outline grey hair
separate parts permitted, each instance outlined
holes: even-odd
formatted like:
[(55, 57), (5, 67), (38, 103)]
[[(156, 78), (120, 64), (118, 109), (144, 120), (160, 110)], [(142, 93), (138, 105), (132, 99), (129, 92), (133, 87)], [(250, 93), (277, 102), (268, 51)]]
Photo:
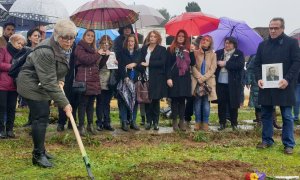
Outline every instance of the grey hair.
[(279, 17), (274, 17), (276, 18), (272, 18), (270, 22), (271, 23), (273, 21), (280, 21), (281, 23), (281, 28), (285, 29), (285, 20), (283, 18)]
[(71, 20), (67, 19), (62, 19), (57, 21), (54, 27), (54, 33), (53, 31), (54, 40), (57, 41), (59, 37), (69, 36), (73, 36), (75, 37), (77, 33), (77, 30), (75, 25)]
[(19, 34), (13, 34), (11, 37), (10, 35), (9, 42), (13, 43), (11, 42), (15, 42), (19, 40), (19, 39), (23, 40), (25, 44), (27, 43), (26, 39), (23, 35)]

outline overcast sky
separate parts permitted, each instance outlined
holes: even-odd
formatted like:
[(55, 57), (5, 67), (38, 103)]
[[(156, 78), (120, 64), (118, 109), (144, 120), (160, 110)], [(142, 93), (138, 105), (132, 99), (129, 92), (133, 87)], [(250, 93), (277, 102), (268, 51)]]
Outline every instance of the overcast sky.
[[(286, 28), (285, 32), (288, 34), (294, 30), (300, 27), (300, 0), (193, 0), (198, 3), (204, 13), (208, 13), (217, 17), (221, 17), (225, 16), (233, 19), (242, 20), (246, 21), (249, 26), (253, 28), (258, 26), (261, 27), (268, 26), (269, 20), (273, 17), (283, 17), (286, 22)], [(185, 7), (189, 1), (187, 0), (120, 0), (126, 4), (143, 4), (152, 7), (156, 9), (165, 8), (169, 11), (170, 15), (178, 15), (185, 11)], [(79, 6), (89, 1), (90, 0), (60, 0), (67, 8), (70, 14), (74, 12)]]

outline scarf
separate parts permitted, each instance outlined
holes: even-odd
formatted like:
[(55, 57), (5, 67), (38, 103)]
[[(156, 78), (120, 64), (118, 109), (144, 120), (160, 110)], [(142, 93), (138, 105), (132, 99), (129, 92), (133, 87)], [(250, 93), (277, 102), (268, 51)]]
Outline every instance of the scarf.
[(191, 62), (188, 50), (185, 49), (181, 46), (176, 48), (175, 47), (176, 63), (177, 67), (179, 71), (179, 76), (183, 76), (189, 69), (190, 62)]
[(14, 47), (13, 46), (10, 41), (9, 43), (8, 41), (7, 48), (7, 49), (10, 54), (13, 58), (17, 55), (18, 55), (18, 53), (22, 50), (17, 49)]

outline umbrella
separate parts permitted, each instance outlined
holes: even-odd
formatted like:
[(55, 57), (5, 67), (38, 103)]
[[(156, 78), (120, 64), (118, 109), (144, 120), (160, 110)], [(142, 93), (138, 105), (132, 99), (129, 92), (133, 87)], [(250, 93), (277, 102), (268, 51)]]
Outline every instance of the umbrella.
[(0, 22), (7, 21), (7, 20), (9, 16), (9, 14), (5, 8), (0, 4)]
[[(110, 37), (113, 41), (118, 35), (119, 37), (119, 34), (117, 30), (109, 29), (111, 30), (95, 30), (96, 38), (97, 42), (100, 38), (101, 39), (102, 36), (106, 34), (106, 35), (110, 36)], [(77, 28), (77, 35), (75, 41), (77, 44), (83, 37), (83, 35), (86, 30), (87, 29), (81, 28)], [(53, 29), (51, 29), (46, 31), (46, 38), (48, 38), (52, 35), (53, 31)]]
[(160, 12), (155, 9), (154, 8), (143, 5), (130, 5), (129, 7), (139, 14), (139, 20), (135, 22), (135, 26), (138, 28), (140, 28), (155, 25), (160, 25), (165, 19)]
[(127, 107), (128, 107), (131, 113), (132, 113), (135, 105), (136, 99), (136, 95), (135, 86), (132, 80), (130, 80), (126, 82), (122, 80), (118, 83), (117, 88), (117, 90), (119, 94), (125, 102)]
[(299, 47), (300, 45), (300, 28), (295, 30), (288, 36), (290, 36), (298, 40)]
[(16, 1), (12, 6), (9, 11), (10, 16), (11, 16), (25, 20), (35, 21), (36, 22), (46, 24), (51, 24), (56, 23), (57, 19), (67, 18), (69, 17), (68, 12), (61, 2), (58, 0), (16, 0)]
[(16, 0), (0, 0), (0, 4), (3, 5), (6, 10), (9, 11), (12, 5)]
[(138, 18), (138, 14), (131, 9), (123, 3), (117, 0), (95, 0), (86, 3), (80, 7), (72, 14), (70, 18), (76, 25), (76, 26), (88, 29), (113, 29), (126, 26), (134, 23)]
[(169, 21), (167, 23), (165, 26), (166, 32), (169, 35), (176, 36), (177, 32), (181, 29), (184, 29), (190, 37), (191, 36), (198, 35), (206, 33), (211, 31), (217, 29), (220, 20), (213, 16), (199, 12), (187, 12), (173, 18)]
[(207, 33), (209, 35), (213, 37), (215, 50), (221, 49), (224, 48), (224, 38), (231, 36), (235, 37), (237, 39), (238, 49), (240, 49), (246, 55), (251, 55), (256, 53), (259, 43), (263, 41), (262, 37), (254, 30), (247, 25), (244, 21), (239, 21), (224, 17), (220, 18), (220, 23), (218, 29), (214, 31)]

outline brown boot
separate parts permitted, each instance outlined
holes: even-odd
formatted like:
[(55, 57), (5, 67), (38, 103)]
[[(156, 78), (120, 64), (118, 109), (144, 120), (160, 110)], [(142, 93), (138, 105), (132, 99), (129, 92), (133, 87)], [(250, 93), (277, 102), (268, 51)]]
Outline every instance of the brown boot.
[(179, 129), (182, 131), (186, 131), (185, 122), (185, 120), (180, 120), (179, 123)]
[(177, 119), (173, 119), (172, 122), (173, 131), (178, 131), (179, 129)]
[(273, 124), (274, 128), (278, 129), (282, 129), (282, 127), (277, 124), (277, 120), (276, 111), (275, 111), (272, 113), (273, 117)]
[(198, 131), (201, 130), (201, 124), (196, 122), (194, 127), (194, 131)]
[(204, 131), (208, 131), (209, 129), (208, 123), (203, 123), (202, 128)]

